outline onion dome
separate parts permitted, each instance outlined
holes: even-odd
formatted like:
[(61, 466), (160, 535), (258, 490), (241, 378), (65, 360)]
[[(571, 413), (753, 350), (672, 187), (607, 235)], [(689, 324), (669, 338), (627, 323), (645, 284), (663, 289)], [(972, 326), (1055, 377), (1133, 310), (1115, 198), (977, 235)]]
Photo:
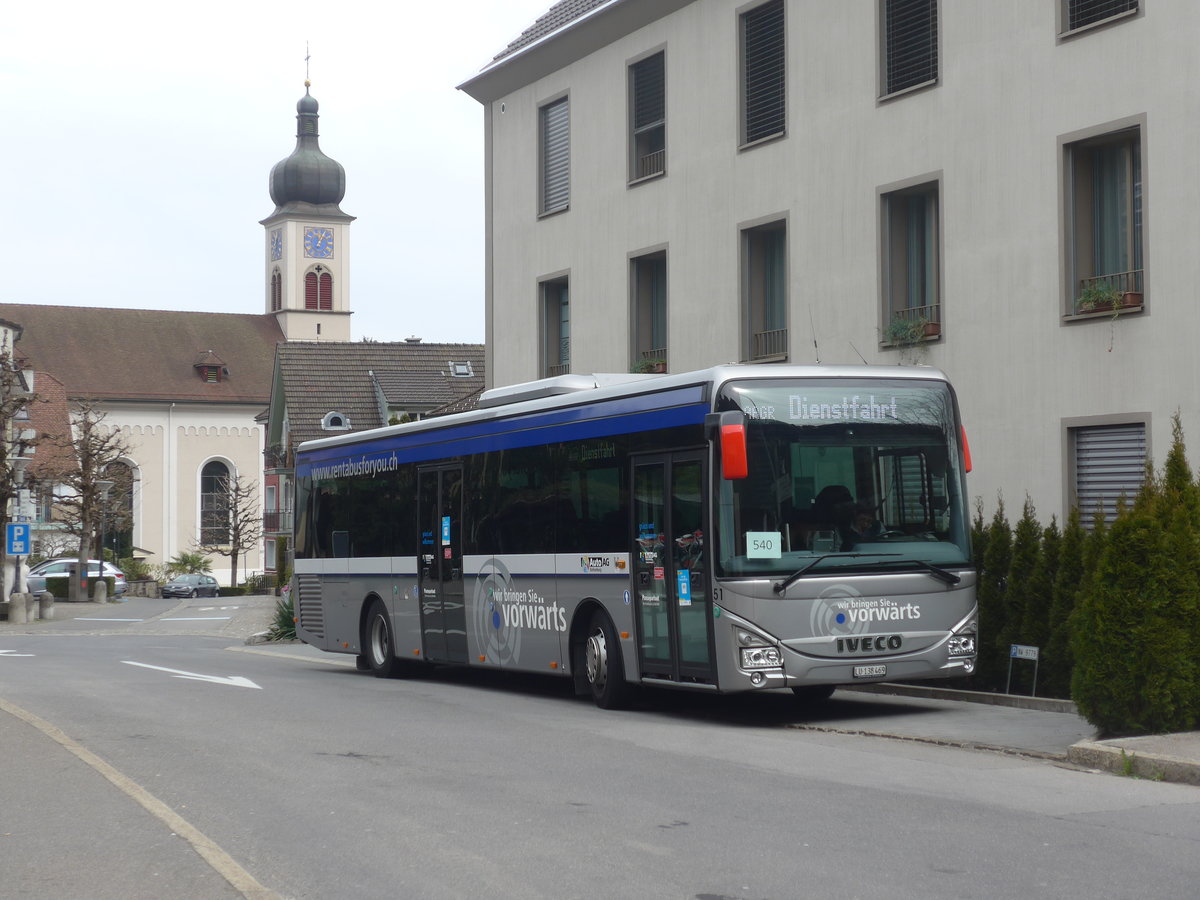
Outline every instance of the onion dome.
[(275, 214), (298, 209), (343, 214), (338, 205), (345, 195), (345, 172), (341, 164), (324, 154), (318, 146), (318, 103), (308, 92), (309, 83), (305, 81), (306, 93), (297, 104), (297, 144), (291, 155), (273, 166), (269, 180), (270, 197), (276, 204)]

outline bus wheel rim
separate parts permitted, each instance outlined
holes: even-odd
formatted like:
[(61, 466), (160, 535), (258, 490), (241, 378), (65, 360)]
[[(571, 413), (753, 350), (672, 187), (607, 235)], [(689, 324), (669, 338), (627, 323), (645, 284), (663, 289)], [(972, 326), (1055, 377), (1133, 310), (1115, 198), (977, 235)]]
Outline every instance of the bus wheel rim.
[(607, 676), (607, 650), (605, 638), (602, 630), (598, 629), (588, 638), (586, 649), (586, 663), (589, 682), (599, 688), (604, 688)]

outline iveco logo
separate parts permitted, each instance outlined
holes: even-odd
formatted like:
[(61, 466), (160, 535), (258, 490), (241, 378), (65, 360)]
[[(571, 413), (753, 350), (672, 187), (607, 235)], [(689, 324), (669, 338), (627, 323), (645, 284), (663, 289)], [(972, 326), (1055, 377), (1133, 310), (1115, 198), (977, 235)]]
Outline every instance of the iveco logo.
[(870, 636), (837, 638), (836, 643), (837, 653), (868, 653), (873, 651), (896, 650), (900, 649), (902, 645), (902, 638), (899, 634), (889, 636)]

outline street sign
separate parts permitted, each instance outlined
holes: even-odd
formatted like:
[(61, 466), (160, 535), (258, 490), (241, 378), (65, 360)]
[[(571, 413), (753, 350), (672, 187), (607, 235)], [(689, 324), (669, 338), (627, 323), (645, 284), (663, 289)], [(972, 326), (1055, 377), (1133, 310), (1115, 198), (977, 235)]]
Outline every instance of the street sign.
[(1013, 644), (1010, 647), (1010, 657), (1014, 659), (1039, 660), (1039, 648), (1036, 646)]
[(6, 551), (9, 556), (26, 556), (30, 554), (31, 548), (31, 526), (27, 523), (6, 523)]

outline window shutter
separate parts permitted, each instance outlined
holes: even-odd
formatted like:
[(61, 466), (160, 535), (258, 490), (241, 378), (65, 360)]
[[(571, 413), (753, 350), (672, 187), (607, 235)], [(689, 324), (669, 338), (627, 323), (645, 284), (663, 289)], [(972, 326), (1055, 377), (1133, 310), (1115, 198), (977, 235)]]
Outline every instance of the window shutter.
[(563, 98), (542, 108), (541, 112), (542, 140), (542, 213), (567, 208), (569, 201), (569, 124), (567, 99)]
[(886, 93), (892, 93), (935, 80), (938, 75), (937, 36), (937, 0), (888, 0), (886, 7)]
[(1109, 522), (1115, 515), (1118, 501), (1123, 493), (1130, 503), (1141, 487), (1144, 479), (1146, 459), (1146, 436), (1144, 422), (1121, 425), (1081, 428), (1075, 429), (1075, 479), (1076, 499), (1084, 525), (1089, 528), (1097, 511), (1101, 511)]
[(664, 66), (664, 54), (658, 53), (634, 65), (634, 130), (662, 123), (665, 119)]
[(1069, 0), (1068, 7), (1068, 31), (1084, 27), (1122, 13), (1138, 10), (1139, 0)]
[(332, 310), (332, 276), (328, 273), (322, 273), (320, 277), (319, 294), (319, 310)]
[(784, 8), (782, 0), (774, 0), (743, 15), (743, 68), (744, 142), (749, 143), (759, 139), (783, 132), (785, 127), (785, 89)]

